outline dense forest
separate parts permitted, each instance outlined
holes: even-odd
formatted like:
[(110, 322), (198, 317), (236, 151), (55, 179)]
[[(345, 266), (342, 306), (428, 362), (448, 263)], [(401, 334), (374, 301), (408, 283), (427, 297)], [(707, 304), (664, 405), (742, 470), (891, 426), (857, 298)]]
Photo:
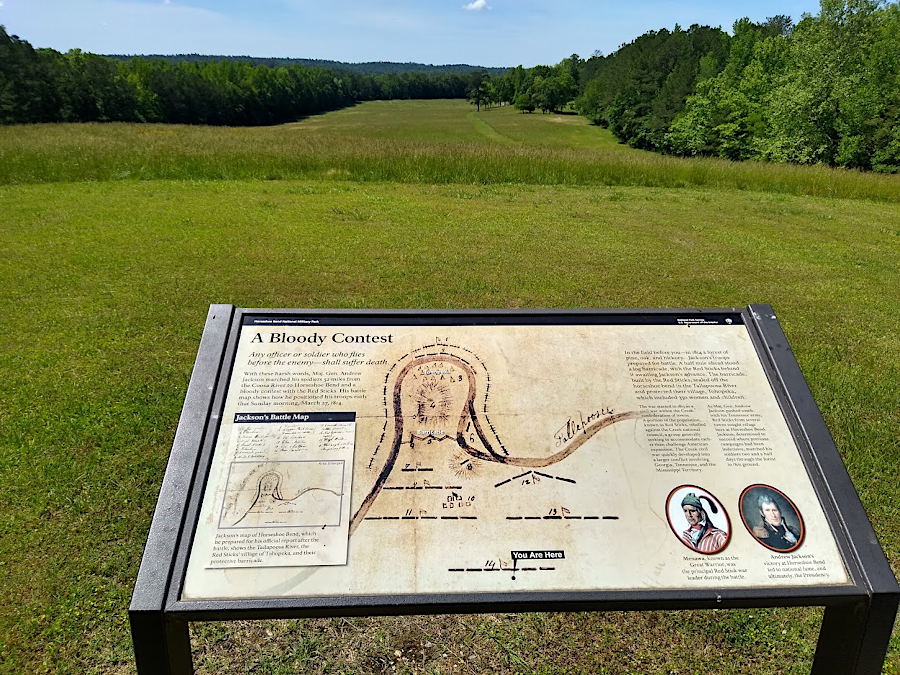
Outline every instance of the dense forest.
[(822, 0), (818, 16), (804, 16), (795, 26), (788, 17), (778, 16), (756, 24), (745, 18), (735, 23), (731, 37), (719, 30), (696, 26), (647, 33), (608, 56), (589, 59), (581, 70), (580, 93), (574, 104), (581, 114), (612, 130), (619, 139), (633, 146), (671, 154), (716, 156), (737, 160), (750, 159), (800, 163), (813, 163), (897, 173), (900, 169), (900, 5), (869, 0)]
[(37, 49), (0, 26), (0, 123), (116, 121), (155, 122), (243, 126), (275, 124), (369, 100), (396, 99), (465, 98), (470, 79), (457, 73), (426, 74), (417, 72), (376, 75), (334, 72), (325, 68), (312, 68), (299, 65), (272, 67), (241, 61), (175, 61), (139, 58), (122, 61), (74, 50), (64, 54), (48, 49)]
[(376, 75), (295, 64), (195, 56), (119, 59), (71, 51), (66, 54), (37, 48), (0, 28), (0, 123), (71, 121), (150, 121), (199, 124), (251, 125), (274, 124), (368, 100), (420, 98), (467, 98), (478, 107), (509, 103), (526, 112), (571, 109), (610, 129), (620, 140), (637, 148), (672, 154), (815, 164), (900, 173), (900, 3), (877, 0), (821, 0), (819, 15), (804, 15), (796, 26), (789, 16), (776, 16), (757, 23), (746, 18), (736, 21), (730, 35), (721, 29), (696, 25), (648, 32), (607, 56), (596, 54), (585, 61), (575, 53), (554, 66), (517, 67), (500, 74), (483, 69), (470, 72), (394, 72)]

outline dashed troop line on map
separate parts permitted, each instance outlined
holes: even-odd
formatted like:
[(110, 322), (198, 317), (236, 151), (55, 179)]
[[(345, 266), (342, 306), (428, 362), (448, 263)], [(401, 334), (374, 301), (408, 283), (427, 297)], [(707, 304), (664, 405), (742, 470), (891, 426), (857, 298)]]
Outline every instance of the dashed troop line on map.
[[(430, 443), (436, 440), (453, 440), (463, 453), (476, 460), (525, 468), (543, 468), (564, 460), (600, 431), (619, 422), (640, 417), (639, 411), (614, 412), (608, 407), (580, 422), (576, 433), (565, 434), (563, 443), (557, 435), (555, 445), (561, 449), (542, 457), (512, 456), (502, 443), (489, 419), (487, 403), (492, 382), (486, 366), (472, 351), (445, 344), (428, 345), (405, 355), (392, 366), (384, 378), (385, 422), (381, 439), (370, 463), (370, 468), (386, 440), (391, 437), (387, 426), (393, 425), (390, 448), (377, 478), (351, 520), (349, 534), (353, 534), (380, 493), (395, 467), (400, 450), (405, 444), (412, 448), (418, 442)], [(484, 378), (484, 399), (480, 411), (476, 402), (478, 378)]]

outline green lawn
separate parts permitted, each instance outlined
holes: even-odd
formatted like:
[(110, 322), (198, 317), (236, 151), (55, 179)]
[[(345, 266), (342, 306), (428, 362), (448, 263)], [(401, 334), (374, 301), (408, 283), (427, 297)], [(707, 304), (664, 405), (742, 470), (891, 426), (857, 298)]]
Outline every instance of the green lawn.
[[(419, 151), (455, 161), (511, 153), (541, 161), (606, 157), (641, 164), (647, 155), (616, 145), (607, 133), (571, 116), (527, 115), (497, 108), (476, 115), (460, 102), (373, 103), (272, 129), (215, 129), (126, 125), (0, 129), (0, 155), (22, 171), (0, 167), (0, 304), (0, 630), (0, 673), (133, 673), (126, 611), (208, 305), (219, 301), (254, 307), (632, 307), (774, 305), (895, 571), (900, 570), (900, 522), (896, 506), (900, 481), (900, 415), (896, 384), (900, 379), (900, 203), (884, 186), (900, 191), (900, 179), (793, 167), (798, 182), (828, 191), (828, 176), (855, 181), (850, 199), (737, 188), (732, 179), (694, 188), (561, 181), (455, 182), (410, 174), (392, 181), (337, 172), (327, 149), (337, 138), (385, 148), (413, 168)], [(196, 663), (201, 673), (375, 672), (634, 672), (807, 672), (817, 636), (820, 611), (777, 609), (705, 612), (352, 619), (195, 625)], [(290, 155), (292, 134), (325, 153), (321, 171), (272, 179), (210, 180), (209, 173), (170, 181), (152, 176), (79, 181), (77, 143), (96, 148), (86, 166), (116, 166), (132, 153), (176, 171), (185, 152), (203, 156), (195, 166), (231, 171), (242, 152), (253, 167)], [(900, 671), (900, 643), (895, 634), (886, 672)], [(31, 163), (41, 153), (57, 162), (48, 170)], [(721, 162), (721, 175), (744, 168)]]

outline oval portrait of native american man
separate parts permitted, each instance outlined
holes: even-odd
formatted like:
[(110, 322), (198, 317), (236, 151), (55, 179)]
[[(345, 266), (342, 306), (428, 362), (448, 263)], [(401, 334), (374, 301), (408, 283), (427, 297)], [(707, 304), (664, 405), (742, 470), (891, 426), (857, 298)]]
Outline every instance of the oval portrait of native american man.
[(694, 485), (682, 485), (672, 490), (668, 496), (666, 508), (668, 522), (673, 532), (682, 544), (694, 551), (704, 554), (715, 554), (724, 550), (730, 540), (731, 534), (730, 518), (719, 500), (707, 490)]
[(780, 490), (764, 484), (756, 484), (747, 487), (742, 493), (739, 501), (742, 520), (747, 529), (759, 543), (771, 550), (784, 553), (796, 550), (803, 542), (805, 529), (802, 517), (793, 502)]

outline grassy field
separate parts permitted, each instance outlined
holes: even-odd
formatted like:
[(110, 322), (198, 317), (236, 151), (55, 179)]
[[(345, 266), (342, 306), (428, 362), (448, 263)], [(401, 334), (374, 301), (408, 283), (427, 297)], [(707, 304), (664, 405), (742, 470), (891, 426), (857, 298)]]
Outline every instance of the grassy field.
[(0, 127), (0, 184), (47, 182), (170, 179), (183, 180), (256, 179), (260, 180), (317, 179), (443, 184), (455, 183), (583, 185), (587, 186), (704, 187), (814, 196), (857, 198), (890, 202), (900, 201), (897, 177), (815, 167), (732, 162), (715, 159), (689, 160), (636, 151), (617, 144), (610, 134), (573, 115), (520, 114), (507, 106), (476, 113), (463, 101), (391, 101), (371, 103), (279, 127), (241, 129), (133, 124), (26, 126)]
[[(224, 302), (253, 307), (630, 307), (774, 305), (895, 571), (900, 570), (900, 448), (900, 414), (896, 384), (900, 379), (900, 178), (788, 167), (669, 160), (622, 148), (605, 132), (571, 116), (529, 115), (494, 109), (477, 115), (460, 102), (377, 102), (272, 129), (217, 129), (127, 125), (0, 128), (0, 543), (0, 673), (133, 673), (126, 611), (208, 304)], [(195, 625), (195, 660), (199, 673), (381, 672), (664, 673), (808, 673), (821, 614), (815, 609), (313, 620)], [(477, 162), (488, 159), (501, 169), (510, 157), (523, 159), (517, 178), (482, 180)], [(639, 168), (647, 178), (605, 184), (603, 162)], [(718, 178), (705, 183), (666, 184), (666, 166)], [(896, 632), (885, 673), (900, 672), (900, 642)], [(557, 168), (545, 174), (529, 172), (531, 162)]]

